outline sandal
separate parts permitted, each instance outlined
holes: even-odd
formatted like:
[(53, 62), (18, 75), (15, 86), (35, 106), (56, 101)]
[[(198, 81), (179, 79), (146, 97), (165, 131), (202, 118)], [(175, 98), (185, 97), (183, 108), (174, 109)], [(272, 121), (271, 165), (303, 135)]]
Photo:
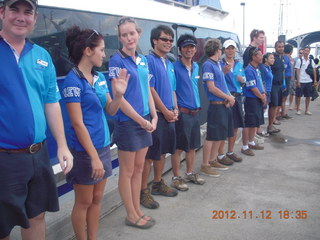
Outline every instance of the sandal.
[[(156, 222), (155, 219), (150, 216), (144, 215), (140, 218), (142, 218), (147, 221), (149, 221), (155, 223)], [(149, 218), (150, 219), (145, 219), (145, 217)]]
[(143, 216), (139, 218), (138, 219), (136, 222), (130, 222), (132, 221), (128, 220), (128, 218), (125, 219), (125, 223), (128, 227), (129, 226), (141, 229), (146, 229), (151, 228), (154, 224), (154, 222), (148, 221), (143, 225), (138, 225), (138, 224), (141, 220), (142, 218), (143, 220)]

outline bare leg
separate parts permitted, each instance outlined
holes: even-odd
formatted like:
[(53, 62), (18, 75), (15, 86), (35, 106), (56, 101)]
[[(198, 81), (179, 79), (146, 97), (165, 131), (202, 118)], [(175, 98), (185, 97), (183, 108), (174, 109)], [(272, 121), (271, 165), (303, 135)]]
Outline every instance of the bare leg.
[(213, 143), (213, 141), (211, 141), (205, 140), (203, 147), (203, 165), (207, 166), (211, 165), (209, 163), (211, 152), (212, 147)]
[(242, 138), (243, 146), (244, 146), (248, 145), (249, 137), (249, 129), (247, 128), (243, 128), (242, 134)]
[(228, 140), (228, 151), (226, 151), (230, 153), (233, 152), (236, 139), (237, 139), (237, 136), (238, 128), (235, 128), (234, 131), (234, 135), (233, 137), (229, 137)]
[(144, 166), (142, 174), (142, 178), (141, 189), (146, 189), (147, 187), (149, 177), (150, 173), (151, 166), (153, 161), (150, 159), (145, 159)]
[(153, 161), (154, 167), (154, 182), (160, 182), (162, 178), (162, 175), (165, 163), (165, 154), (163, 154), (162, 156), (161, 154), (160, 160)]
[(176, 149), (175, 153), (171, 155), (171, 161), (172, 165), (173, 175), (176, 177), (180, 176), (180, 170), (179, 172), (180, 166), (181, 156), (182, 150), (178, 149)]
[(21, 229), (22, 240), (33, 240), (35, 239), (40, 240), (45, 240), (45, 213), (42, 213), (37, 216), (33, 218), (29, 219), (29, 221), (30, 227), (26, 229), (22, 228)]
[(296, 96), (295, 101), (296, 99), (296, 110), (299, 111), (300, 109), (300, 100), (301, 98)]
[(190, 149), (189, 152), (186, 152), (186, 172), (189, 173), (193, 172), (193, 169), (195, 161), (195, 149)]
[(309, 110), (310, 101), (310, 97), (306, 97), (305, 102), (305, 112), (308, 112)]
[[(221, 141), (220, 146), (219, 144), (218, 155), (223, 155), (224, 153), (224, 149), (225, 141)], [(214, 159), (210, 158), (212, 159), (210, 160), (216, 160)]]
[(222, 143), (224, 144), (224, 140), (220, 141), (212, 141), (212, 145), (210, 157), (211, 157), (211, 161), (215, 161), (217, 158), (219, 149)]
[(285, 116), (287, 114), (286, 111), (286, 103), (287, 97), (285, 96), (283, 96), (282, 104), (281, 109), (281, 116)]
[(253, 127), (254, 128), (249, 128), (249, 141), (252, 142), (254, 141), (254, 137), (256, 134), (256, 132), (257, 128)]
[(268, 117), (269, 123), (268, 121), (268, 126), (270, 129), (273, 125), (273, 123), (275, 118), (276, 112), (276, 108), (278, 107), (272, 106), (274, 107), (269, 107), (268, 113)]

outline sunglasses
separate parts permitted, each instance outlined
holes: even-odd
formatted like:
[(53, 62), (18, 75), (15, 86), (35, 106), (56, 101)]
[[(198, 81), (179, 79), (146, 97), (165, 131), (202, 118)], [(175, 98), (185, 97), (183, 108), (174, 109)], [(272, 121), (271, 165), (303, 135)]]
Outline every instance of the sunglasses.
[(124, 17), (120, 19), (118, 23), (118, 27), (126, 22), (136, 23), (134, 19), (130, 17)]
[(157, 38), (164, 42), (168, 42), (173, 43), (174, 40), (172, 39), (165, 38), (161, 37)]
[(86, 44), (87, 46), (90, 42), (90, 41), (94, 35), (100, 36), (99, 35), (98, 31), (97, 31), (94, 29), (92, 29), (93, 32), (91, 34), (86, 40)]

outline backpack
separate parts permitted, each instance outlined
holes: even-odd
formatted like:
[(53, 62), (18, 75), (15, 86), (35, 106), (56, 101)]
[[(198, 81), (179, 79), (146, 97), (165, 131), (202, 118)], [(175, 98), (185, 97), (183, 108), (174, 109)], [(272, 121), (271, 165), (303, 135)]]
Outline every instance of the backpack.
[[(307, 74), (311, 77), (312, 81), (314, 81), (314, 70), (312, 64), (312, 59), (309, 59), (309, 63), (306, 69), (305, 70)], [(316, 71), (316, 78), (319, 79), (319, 73), (320, 72)], [(302, 66), (302, 58), (300, 58), (301, 63), (300, 66), (300, 70)]]

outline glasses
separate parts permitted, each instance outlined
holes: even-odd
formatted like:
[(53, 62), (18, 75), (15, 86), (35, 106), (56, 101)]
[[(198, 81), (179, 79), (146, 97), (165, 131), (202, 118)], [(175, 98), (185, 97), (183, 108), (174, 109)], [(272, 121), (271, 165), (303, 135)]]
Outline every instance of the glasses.
[(100, 36), (99, 35), (98, 31), (97, 31), (94, 29), (92, 29), (93, 32), (91, 34), (87, 39), (86, 41), (86, 45), (88, 45), (88, 44), (94, 35)]
[(174, 40), (172, 39), (165, 38), (161, 37), (157, 38), (164, 42), (168, 42), (173, 43)]
[(136, 23), (134, 19), (130, 17), (123, 17), (119, 20), (118, 25), (118, 27), (126, 22)]

